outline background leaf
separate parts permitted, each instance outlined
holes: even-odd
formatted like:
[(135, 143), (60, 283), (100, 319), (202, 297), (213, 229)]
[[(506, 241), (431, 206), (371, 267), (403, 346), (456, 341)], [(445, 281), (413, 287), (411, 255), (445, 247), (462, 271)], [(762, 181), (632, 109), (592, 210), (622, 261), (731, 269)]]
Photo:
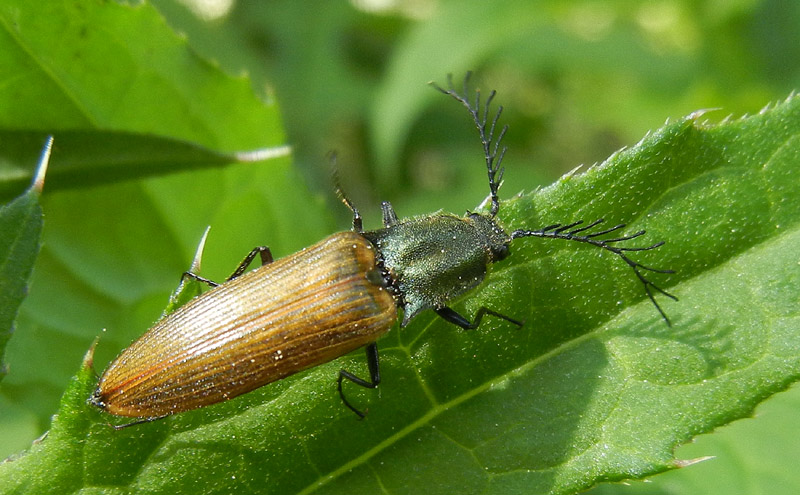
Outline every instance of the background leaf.
[[(426, 88), (423, 82), (476, 69), (475, 86), (498, 89), (509, 125), (506, 194), (548, 183), (577, 164), (597, 161), (671, 117), (714, 106), (737, 115), (751, 112), (797, 88), (798, 4), (762, 1), (724, 4), (665, 2), (500, 2), (489, 35), (478, 12), (455, 13), (449, 2), (393, 5), (392, 10), (368, 11), (360, 4), (330, 3), (309, 18), (306, 5), (293, 2), (237, 3), (220, 18), (201, 17), (183, 3), (164, 0), (148, 5), (5, 2), (0, 9), (0, 73), (9, 75), (0, 89), (2, 127), (12, 132), (128, 132), (186, 141), (221, 153), (284, 144), (271, 96), (252, 96), (274, 86), (286, 116), (297, 172), (282, 161), (44, 195), (45, 248), (8, 354), (11, 372), (0, 393), (2, 448), (9, 453), (20, 450), (47, 428), (58, 397), (92, 339), (106, 327), (96, 358), (99, 368), (160, 315), (205, 226), (212, 225), (203, 273), (220, 280), (255, 244), (269, 244), (280, 257), (335, 231), (329, 211), (340, 211), (339, 228), (348, 225), (345, 208), (328, 208), (301, 185), (330, 194), (325, 152), (338, 148), (344, 184), (365, 213), (368, 225), (378, 226), (377, 200), (391, 199), (401, 217), (445, 208), (459, 213), (487, 193), (477, 144), (462, 109)], [(683, 300), (667, 307), (674, 319), (686, 304), (713, 315), (715, 302), (681, 293), (691, 274), (705, 275), (792, 229), (792, 176), (764, 182), (760, 176), (720, 173), (718, 163), (740, 163), (704, 142), (719, 129), (697, 134), (685, 131), (672, 147), (653, 146), (650, 158), (667, 171), (688, 156), (700, 175), (646, 175), (626, 183), (616, 174), (584, 181), (567, 180), (505, 213), (510, 226), (601, 215), (648, 228), (648, 239), (667, 239), (669, 244), (645, 260), (681, 270), (666, 282)], [(521, 264), (534, 263), (536, 287), (521, 302), (507, 298), (508, 284), (526, 288), (528, 269), (497, 270), (489, 285), (464, 301), (463, 311), (474, 311), (485, 297), (511, 314), (533, 305), (538, 323), (515, 333), (498, 323), (465, 337), (447, 325), (430, 330), (446, 342), (402, 337), (393, 331), (381, 343), (388, 382), (377, 393), (352, 391), (353, 399), (372, 409), (364, 429), (386, 432), (376, 412), (393, 410), (391, 422), (425, 417), (425, 400), (458, 397), (489, 373), (504, 376), (494, 362), (587, 335), (599, 335), (617, 311), (643, 296), (625, 268), (595, 252), (586, 267), (550, 244), (513, 249)], [(414, 436), (363, 452), (356, 425), (336, 401), (331, 379), (340, 365), (365, 373), (359, 354), (266, 390), (253, 401), (276, 401), (246, 416), (285, 417), (322, 409), (322, 417), (289, 431), (259, 427), (252, 434), (233, 429), (245, 447), (207, 425), (201, 444), (167, 442), (165, 451), (140, 431), (109, 439), (112, 449), (132, 454), (109, 466), (103, 452), (92, 456), (93, 486), (128, 486), (148, 452), (158, 453), (136, 486), (149, 491), (227, 491), (226, 464), (244, 473), (247, 459), (268, 457), (278, 483), (264, 485), (260, 465), (248, 492), (320, 478), (320, 473), (342, 473), (321, 491), (334, 491), (340, 483), (371, 488), (388, 480), (439, 475), (434, 465), (381, 456), (385, 452), (413, 452)], [(757, 478), (762, 459), (750, 454), (719, 469), (730, 451), (758, 452), (750, 435), (738, 434), (739, 448), (678, 451), (679, 459), (716, 454), (718, 459), (664, 475), (670, 481), (708, 468), (771, 493), (794, 493), (791, 468), (780, 487)], [(761, 439), (776, 458), (796, 458), (796, 446), (783, 441), (795, 415), (789, 405), (783, 415), (767, 414), (736, 426), (736, 431), (775, 422)], [(175, 467), (201, 453), (219, 476), (157, 478), (160, 467)], [(375, 130), (397, 118), (408, 101), (407, 131), (391, 134), (397, 157), (378, 150)], [(567, 415), (540, 445), (561, 446), (571, 432), (591, 431), (591, 421)], [(691, 474), (689, 484), (672, 481), (662, 489), (714, 492), (718, 477)], [(570, 398), (588, 410), (602, 410), (602, 401), (584, 406), (583, 362), (562, 367), (578, 384)], [(166, 437), (187, 437), (203, 415), (175, 419), (160, 432)], [(774, 143), (750, 142), (743, 152), (767, 164)], [(380, 457), (379, 480), (344, 471)], [(743, 136), (757, 136), (757, 131), (731, 126), (725, 149), (736, 151)], [(252, 405), (242, 399), (206, 412), (216, 418)], [(554, 486), (568, 487), (586, 478), (549, 471)], [(85, 376), (72, 395), (79, 419), (89, 381)], [(332, 452), (314, 451), (315, 463), (292, 464), (308, 444)], [(622, 350), (654, 348), (637, 337), (614, 341)], [(684, 198), (696, 195), (718, 202), (706, 209), (689, 208)], [(485, 33), (491, 44), (452, 42), (466, 33)], [(469, 448), (449, 447), (434, 443), (455, 459), (474, 458)], [(491, 483), (515, 492), (514, 476), (496, 476)], [(58, 471), (80, 484), (74, 464), (61, 464)], [(641, 307), (660, 339), (662, 330), (651, 308)], [(407, 374), (408, 351), (425, 367)], [(747, 390), (773, 391), (777, 382), (766, 380)], [(486, 480), (481, 469), (459, 472), (471, 480)], [(440, 380), (414, 389), (421, 373)], [(734, 366), (746, 356), (735, 355), (715, 366)], [(41, 456), (34, 455), (12, 469), (19, 473)], [(321, 435), (314, 427), (330, 423), (340, 428)], [(791, 289), (791, 271), (774, 286)], [(644, 198), (622, 193), (642, 186)], [(735, 185), (763, 186), (764, 195)], [(553, 457), (573, 455), (568, 449), (554, 449)], [(659, 476), (644, 489), (661, 490)], [(476, 401), (491, 395), (476, 386)], [(444, 54), (444, 66), (426, 63)], [(380, 152), (384, 170), (372, 170)], [(607, 485), (604, 490), (627, 491), (628, 487)], [(598, 281), (597, 270), (614, 270)], [(502, 419), (503, 401), (492, 412)], [(381, 183), (379, 173), (398, 179)], [(590, 368), (606, 361), (586, 359)], [(31, 166), (39, 145), (29, 150)], [(792, 154), (789, 138), (781, 151)], [(247, 71), (251, 78), (229, 78)]]
[[(52, 141), (50, 137), (46, 143), (39, 162), (37, 178), (23, 195), (0, 208), (0, 283), (0, 358), (3, 356), (6, 344), (11, 336), (19, 308), (27, 293), (29, 279), (40, 248), (40, 240), (43, 222), (39, 199), (49, 159)], [(2, 359), (0, 360), (0, 381), (7, 371)]]
[[(321, 209), (312, 210), (315, 200), (301, 191), (288, 196), (274, 194), (296, 179), (284, 158), (255, 173), (253, 164), (237, 164), (235, 172), (208, 171), (202, 180), (179, 174), (162, 182), (134, 182), (129, 180), (159, 167), (159, 174), (183, 169), (182, 163), (200, 169), (210, 162), (232, 161), (235, 152), (285, 144), (275, 106), (253, 93), (252, 83), (244, 77), (232, 78), (198, 56), (150, 5), (42, 3), (6, 2), (0, 6), (0, 72), (8, 75), (0, 92), (0, 119), (4, 164), (17, 172), (5, 182), (29, 175), (42, 144), (36, 137), (54, 131), (56, 168), (62, 163), (79, 186), (61, 194), (50, 190), (42, 199), (48, 222), (29, 297), (20, 310), (17, 332), (6, 350), (11, 377), (4, 381), (0, 400), (4, 456), (21, 449), (46, 430), (64, 388), (89, 343), (106, 327), (113, 329), (118, 346), (99, 352), (106, 359), (155, 318), (145, 308), (160, 307), (189, 261), (203, 230), (216, 218), (214, 233), (223, 240), (227, 223), (246, 246), (221, 263), (225, 271), (254, 244), (284, 236), (307, 242), (314, 238), (303, 232), (320, 224)], [(269, 223), (270, 236), (250, 226), (270, 219), (268, 203), (279, 207), (281, 218)], [(308, 207), (314, 216), (304, 221), (287, 218), (287, 209)], [(237, 207), (226, 211), (223, 202), (228, 193)], [(89, 188), (89, 184), (123, 181), (110, 187)], [(230, 246), (221, 241), (210, 249), (223, 250)], [(149, 190), (163, 190), (156, 201)]]
[[(228, 151), (261, 147), (270, 142), (280, 144), (282, 135), (274, 113), (253, 95), (250, 83), (244, 78), (231, 78), (194, 53), (184, 40), (170, 30), (159, 13), (147, 4), (128, 5), (111, 2), (101, 5), (77, 3), (45, 2), (32, 9), (21, 1), (4, 2), (0, 12), (3, 53), (0, 63), (13, 77), (6, 81), (0, 123), (0, 127), (16, 129), (59, 130), (94, 128), (134, 131), (204, 143), (211, 147)], [(224, 89), (226, 98), (218, 97)]]
[[(190, 143), (153, 136), (116, 132), (90, 131), (59, 131), (58, 154), (51, 164), (48, 177), (48, 190), (58, 190), (64, 188), (81, 188), (106, 182), (115, 182), (194, 169), (223, 166), (236, 162), (248, 162), (286, 156), (291, 152), (287, 145), (232, 153), (218, 152)], [(34, 171), (25, 162), (33, 147), (44, 139), (43, 133), (34, 131), (0, 131), (0, 199), (13, 193), (31, 180)]]

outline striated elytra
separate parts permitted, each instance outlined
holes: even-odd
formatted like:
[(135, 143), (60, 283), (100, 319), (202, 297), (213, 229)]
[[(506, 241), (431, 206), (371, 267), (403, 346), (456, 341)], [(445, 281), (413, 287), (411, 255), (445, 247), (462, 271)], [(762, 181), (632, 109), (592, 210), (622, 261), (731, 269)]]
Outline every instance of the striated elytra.
[[(118, 428), (225, 401), (292, 374), (329, 361), (365, 345), (370, 378), (364, 380), (343, 369), (339, 371), (338, 390), (344, 404), (361, 417), (365, 415), (347, 401), (342, 388), (343, 379), (371, 389), (381, 383), (376, 339), (395, 325), (399, 309), (403, 309), (402, 327), (425, 309), (432, 309), (442, 318), (464, 329), (476, 329), (486, 313), (520, 326), (522, 322), (481, 306), (471, 321), (446, 305), (483, 281), (489, 265), (507, 258), (511, 241), (525, 236), (578, 241), (612, 252), (629, 265), (643, 285), (648, 297), (668, 325), (670, 321), (655, 299), (654, 291), (676, 300), (645, 277), (644, 272), (673, 273), (639, 264), (626, 253), (656, 249), (664, 242), (642, 247), (624, 247), (619, 244), (644, 235), (644, 230), (628, 235), (616, 235), (625, 225), (594, 229), (604, 220), (551, 225), (538, 230), (506, 230), (495, 220), (500, 207), (498, 192), (504, 170), (500, 165), (506, 149), (499, 146), (507, 128), (500, 129), (494, 137), (502, 106), (491, 120), (487, 118), (494, 91), (481, 106), (479, 91), (471, 103), (468, 98), (466, 76), (462, 93), (458, 93), (448, 77), (449, 89), (435, 88), (457, 100), (468, 109), (480, 134), (487, 169), (491, 203), (488, 213), (469, 213), (463, 217), (440, 213), (400, 221), (389, 202), (382, 203), (383, 228), (364, 232), (360, 214), (348, 198), (338, 192), (353, 214), (353, 230), (333, 235), (297, 253), (273, 262), (268, 247), (254, 248), (228, 280), (220, 285), (188, 272), (184, 275), (212, 285), (210, 289), (166, 316), (116, 358), (104, 372), (88, 402), (112, 414), (137, 419)], [(247, 266), (260, 254), (262, 266), (246, 273)]]
[(94, 401), (112, 414), (130, 417), (159, 417), (223, 401), (317, 364), (326, 362), (374, 341), (391, 327), (397, 319), (397, 310), (392, 293), (368, 280), (368, 273), (376, 268), (375, 250), (365, 238), (354, 232), (343, 232), (331, 236), (300, 252), (250, 271), (195, 298), (158, 322), (141, 338), (124, 351), (108, 368), (100, 380)]

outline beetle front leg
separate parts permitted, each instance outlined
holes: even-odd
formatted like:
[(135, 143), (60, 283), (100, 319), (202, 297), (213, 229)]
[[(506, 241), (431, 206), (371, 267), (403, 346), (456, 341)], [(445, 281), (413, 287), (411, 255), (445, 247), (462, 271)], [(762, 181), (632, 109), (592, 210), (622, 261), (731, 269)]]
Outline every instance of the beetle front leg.
[(381, 380), (379, 366), (379, 356), (376, 342), (365, 346), (368, 367), (370, 374), (370, 381), (365, 380), (343, 369), (340, 369), (338, 379), (338, 391), (344, 404), (361, 418), (364, 418), (366, 414), (360, 411), (350, 404), (345, 397), (342, 387), (342, 383), (345, 378), (363, 387), (372, 389), (377, 388)]
[(484, 315), (487, 314), (506, 320), (520, 327), (523, 326), (523, 322), (514, 319), (485, 307), (480, 307), (475, 316), (474, 322), (471, 322), (465, 317), (450, 308), (445, 306), (441, 308), (435, 308), (434, 311), (441, 317), (447, 321), (456, 325), (466, 330), (476, 329), (479, 325)]

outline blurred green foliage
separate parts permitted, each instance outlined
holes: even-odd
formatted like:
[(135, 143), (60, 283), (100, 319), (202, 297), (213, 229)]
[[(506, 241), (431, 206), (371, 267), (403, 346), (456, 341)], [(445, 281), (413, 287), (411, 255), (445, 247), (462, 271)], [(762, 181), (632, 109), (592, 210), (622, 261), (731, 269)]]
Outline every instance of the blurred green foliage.
[[(338, 150), (343, 185), (363, 210), (367, 226), (377, 226), (380, 200), (391, 200), (402, 217), (442, 208), (459, 213), (487, 194), (483, 174), (464, 174), (465, 163), (480, 165), (479, 146), (461, 110), (420, 82), (474, 70), (476, 86), (499, 91), (504, 107), (504, 122), (509, 124), (505, 197), (548, 183), (580, 164), (592, 165), (623, 146), (631, 146), (650, 130), (700, 109), (721, 108), (706, 115), (711, 120), (757, 112), (767, 103), (782, 99), (800, 85), (800, 3), (780, 0), (692, 1), (504, 1), (491, 3), (447, 1), (345, 2), (233, 2), (221, 17), (205, 18), (191, 1), (153, 0), (172, 28), (186, 34), (186, 45), (230, 74), (248, 73), (255, 93), (278, 103), (290, 144), (294, 147), (294, 164), (318, 195), (331, 195), (326, 152)], [(770, 413), (757, 424), (775, 424), (762, 434), (714, 435), (714, 447), (678, 451), (679, 458), (719, 453), (719, 459), (669, 474), (644, 487), (604, 486), (602, 493), (711, 493), (734, 473), (740, 474), (739, 493), (794, 493), (800, 483), (787, 462), (797, 457), (797, 446), (786, 443), (786, 430), (796, 429), (797, 390), (769, 402)], [(41, 431), (41, 416), (55, 409), (59, 388), (33, 391), (36, 415), (16, 404), (13, 382), (0, 397), (4, 418), (4, 443), (10, 453), (28, 445)], [(202, 197), (208, 191), (178, 178), (138, 189), (125, 184), (107, 195), (129, 194), (138, 201), (152, 201), (153, 217), (177, 206), (149, 192), (182, 189)], [(314, 240), (319, 224), (332, 225), (326, 217), (297, 235), (293, 222), (276, 220), (269, 242), (283, 254)], [(163, 260), (155, 250), (149, 259), (161, 261), (165, 279), (176, 273), (192, 247), (183, 239), (160, 239), (175, 259)], [(249, 221), (234, 211), (245, 205), (261, 212), (268, 209), (250, 196), (215, 217), (233, 232), (242, 232)], [(229, 150), (236, 137), (221, 137), (211, 130), (195, 134), (177, 126), (186, 138), (207, 137), (205, 143)], [(73, 310), (89, 299), (112, 314), (119, 313), (105, 297), (87, 288), (85, 294), (74, 294)], [(99, 329), (109, 321), (128, 319), (145, 328), (148, 318), (141, 309), (133, 313), (85, 323)], [(186, 224), (169, 226), (195, 239), (205, 218), (199, 213)], [(50, 205), (52, 223), (76, 202), (66, 194)], [(780, 451), (768, 470), (758, 463), (764, 444)], [(46, 253), (42, 262), (59, 268), (74, 252)], [(155, 280), (136, 280), (136, 267), (108, 267), (125, 273), (133, 285), (154, 286)], [(75, 362), (57, 355), (52, 364), (71, 370)], [(292, 175), (281, 168), (279, 183), (292, 182)], [(38, 300), (48, 300), (56, 284), (39, 293)], [(340, 208), (338, 226), (347, 226), (347, 211)], [(265, 241), (248, 231), (247, 246)], [(287, 205), (273, 202), (276, 219)], [(136, 232), (119, 232), (119, 239), (136, 238)], [(73, 230), (55, 233), (68, 242)], [(258, 130), (252, 130), (248, 143), (257, 142)], [(117, 297), (134, 299), (123, 287)], [(118, 218), (101, 227), (112, 231)], [(242, 251), (226, 245), (217, 251)], [(162, 299), (154, 297), (149, 306), (158, 306)], [(309, 199), (295, 198), (295, 208)], [(82, 209), (94, 208), (80, 199)], [(75, 348), (84, 344), (76, 336)]]
[(784, 98), (800, 84), (800, 3), (781, 0), (698, 1), (690, 0), (633, 1), (629, 0), (582, 1), (506, 0), (493, 3), (422, 0), (318, 2), (311, 16), (306, 1), (234, 2), (226, 16), (207, 22), (186, 7), (191, 1), (155, 0), (175, 29), (186, 32), (193, 47), (232, 73), (248, 72), (259, 90), (271, 86), (278, 98), (291, 144), (295, 146), (295, 162), (318, 191), (330, 191), (325, 153), (338, 149), (345, 184), (358, 203), (374, 212), (380, 200), (396, 200), (399, 214), (420, 213), (443, 207), (459, 211), (472, 206), (460, 200), (485, 195), (482, 181), (462, 176), (463, 162), (476, 160), (477, 145), (460, 112), (419, 82), (433, 80), (443, 84), (445, 74), (475, 70), (479, 87), (497, 90), (503, 97), (505, 123), (509, 123), (507, 168), (513, 170), (513, 184), (524, 184), (527, 189), (550, 182), (568, 170), (600, 161), (617, 149), (635, 143), (649, 130), (700, 109), (721, 109), (708, 115), (712, 119), (757, 112), (767, 103)]

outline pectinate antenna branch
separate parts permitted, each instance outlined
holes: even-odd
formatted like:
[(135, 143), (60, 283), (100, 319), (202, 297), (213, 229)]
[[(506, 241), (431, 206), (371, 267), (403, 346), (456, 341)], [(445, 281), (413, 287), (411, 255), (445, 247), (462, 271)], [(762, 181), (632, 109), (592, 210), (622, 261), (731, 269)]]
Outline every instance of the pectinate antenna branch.
[(489, 125), (489, 117), (491, 102), (496, 94), (495, 90), (491, 92), (483, 105), (481, 105), (480, 89), (475, 91), (474, 103), (470, 103), (468, 84), (471, 72), (467, 72), (464, 78), (461, 93), (456, 90), (453, 82), (452, 73), (447, 76), (448, 89), (442, 88), (434, 82), (429, 83), (439, 91), (452, 97), (463, 105), (469, 112), (478, 130), (486, 161), (491, 197), (491, 205), (490, 214), (493, 218), (499, 210), (498, 190), (501, 183), (504, 170), (501, 164), (507, 150), (506, 146), (501, 146), (501, 142), (507, 131), (508, 126), (502, 126), (495, 140), (495, 132), (504, 107), (499, 106)]
[(646, 233), (642, 230), (630, 235), (609, 239), (601, 239), (597, 237), (624, 229), (625, 223), (597, 232), (581, 234), (604, 222), (602, 218), (587, 225), (579, 227), (584, 221), (579, 221), (569, 224), (553, 224), (539, 230), (516, 230), (511, 233), (511, 239), (527, 237), (537, 237), (575, 241), (595, 246), (611, 252), (620, 257), (633, 271), (644, 287), (647, 296), (667, 324), (671, 325), (669, 318), (655, 298), (654, 291), (676, 301), (677, 297), (659, 287), (645, 276), (644, 272), (649, 272), (669, 274), (675, 272), (672, 270), (653, 268), (642, 264), (630, 258), (626, 253), (652, 250), (664, 245), (663, 241), (644, 247), (635, 247), (616, 246), (612, 244), (638, 238)]

